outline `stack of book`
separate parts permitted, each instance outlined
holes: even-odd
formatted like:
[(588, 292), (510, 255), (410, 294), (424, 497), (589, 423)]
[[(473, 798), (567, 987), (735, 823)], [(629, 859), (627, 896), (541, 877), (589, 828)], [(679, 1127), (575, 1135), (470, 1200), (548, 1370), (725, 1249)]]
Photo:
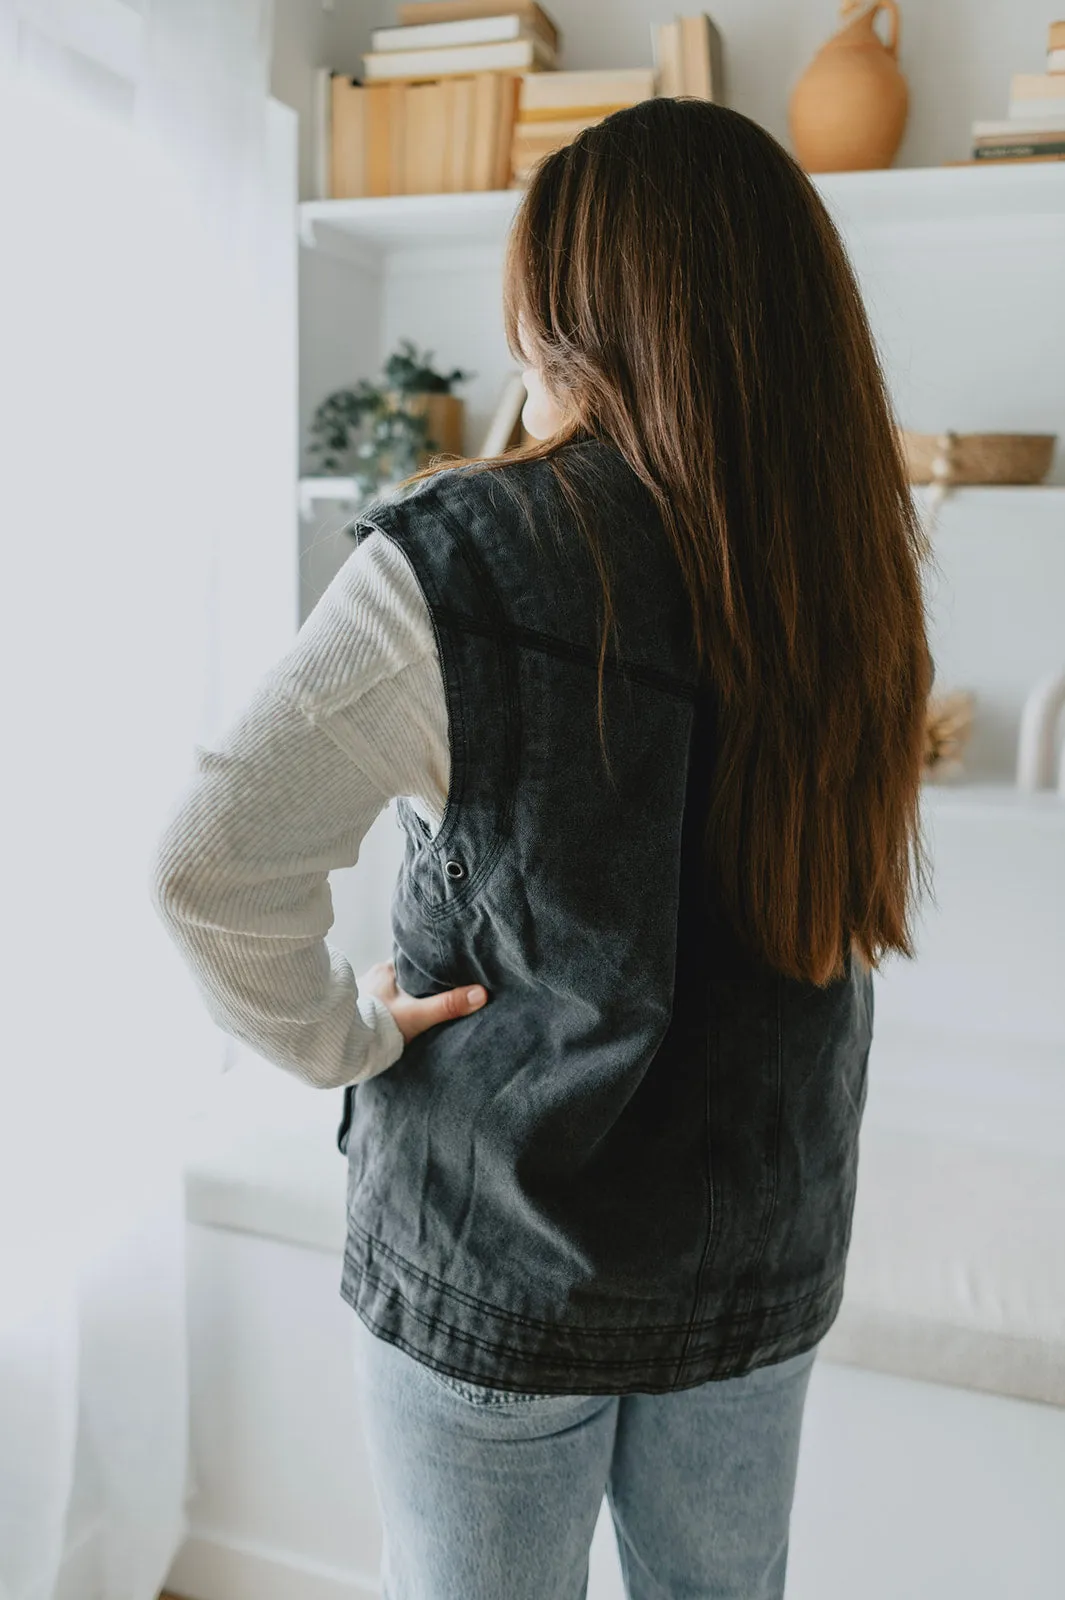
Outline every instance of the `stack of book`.
[(1065, 158), (1065, 21), (1050, 23), (1047, 56), (1047, 72), (1043, 74), (1016, 74), (1012, 77), (1008, 119), (999, 121), (977, 121), (972, 124), (972, 158), (977, 161), (1058, 160)]
[(423, 0), (399, 7), (400, 26), (377, 29), (371, 36), (372, 50), (363, 58), (363, 79), (320, 73), (318, 134), (321, 151), (318, 193), (329, 198), (502, 189), (510, 183), (512, 138), (522, 78), (550, 72), (556, 65), (561, 44), (558, 27), (536, 0)]
[(583, 130), (615, 111), (655, 96), (655, 75), (652, 69), (621, 70), (562, 71), (527, 76), (522, 80), (512, 147), (512, 186), (519, 187), (526, 183), (533, 169), (544, 156), (569, 143)]
[(537, 162), (613, 112), (658, 95), (724, 100), (721, 37), (706, 14), (683, 17), (651, 28), (655, 67), (571, 72), (556, 70), (562, 42), (556, 25), (537, 0), (420, 0), (399, 7), (399, 26), (376, 29), (361, 79), (321, 70), (318, 81), (316, 188), (321, 199), (499, 189), (524, 186)]
[(720, 33), (707, 15), (699, 14), (652, 27), (655, 69), (558, 72), (523, 79), (513, 143), (512, 184), (521, 187), (541, 158), (573, 140), (583, 129), (600, 121), (610, 113), (654, 96), (688, 96), (722, 102), (724, 98), (723, 57)]
[(651, 27), (658, 81), (657, 93), (666, 97), (689, 96), (724, 103), (723, 47), (719, 31), (707, 15), (699, 14)]

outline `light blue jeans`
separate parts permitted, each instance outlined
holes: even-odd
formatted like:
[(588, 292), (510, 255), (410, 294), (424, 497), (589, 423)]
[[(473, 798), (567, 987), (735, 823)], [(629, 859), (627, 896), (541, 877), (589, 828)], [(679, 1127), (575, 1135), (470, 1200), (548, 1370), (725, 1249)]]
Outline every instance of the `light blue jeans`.
[(666, 1394), (525, 1396), (471, 1384), (442, 1375), (371, 1333), (355, 1315), (356, 1366), (364, 1430), (385, 1533), (381, 1577), (383, 1600), (585, 1600), (589, 1547), (605, 1491), (614, 1523), (629, 1600), (777, 1600), (783, 1595), (789, 1528), (805, 1395), (815, 1350), (739, 1377)]

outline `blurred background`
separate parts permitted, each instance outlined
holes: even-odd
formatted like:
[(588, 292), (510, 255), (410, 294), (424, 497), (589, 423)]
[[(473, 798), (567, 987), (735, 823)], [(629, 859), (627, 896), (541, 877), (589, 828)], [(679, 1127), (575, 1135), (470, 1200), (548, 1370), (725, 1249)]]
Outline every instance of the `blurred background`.
[[(758, 120), (808, 169), (846, 240), (877, 339), (933, 550), (927, 598), (936, 670), (923, 809), (936, 890), (921, 919), (919, 958), (879, 973), (859, 1193), (845, 1303), (810, 1383), (787, 1591), (792, 1600), (1013, 1600), (1065, 1590), (1065, 454), (1065, 25), (1039, 0), (918, 0), (837, 10), (830, 0), (719, 0), (709, 17), (639, 0), (410, 5), (301, 0), (0, 0), (0, 501), (5, 539), (6, 1028), (0, 1113), (0, 1600), (152, 1600), (162, 1588), (192, 1600), (361, 1600), (376, 1593), (379, 1532), (351, 1378), (349, 1309), (338, 1298), (346, 1169), (334, 1143), (341, 1093), (307, 1090), (215, 1028), (146, 899), (150, 852), (200, 745), (225, 729), (355, 546), (348, 529), (360, 505), (437, 451), (498, 453), (520, 438), (520, 391), (503, 338), (499, 284), (506, 231), (532, 164), (614, 107), (666, 92), (718, 99)], [(357, 867), (333, 874), (334, 942), (358, 972), (390, 955), (389, 900), (402, 838), (389, 806), (368, 835)], [(602, 1518), (593, 1549), (589, 1600), (621, 1600), (613, 1533)]]

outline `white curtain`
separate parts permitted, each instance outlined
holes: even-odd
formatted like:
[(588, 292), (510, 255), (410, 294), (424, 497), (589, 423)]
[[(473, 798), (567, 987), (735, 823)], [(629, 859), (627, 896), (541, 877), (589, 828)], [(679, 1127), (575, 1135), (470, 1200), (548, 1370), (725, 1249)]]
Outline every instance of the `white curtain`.
[(288, 480), (287, 416), (277, 403), (278, 344), (295, 336), (274, 325), (263, 281), (295, 251), (291, 212), (277, 201), (278, 135), (267, 97), (272, 12), (268, 0), (0, 0), (0, 589), (3, 599), (4, 992), (0, 1031), (0, 1600), (151, 1600), (183, 1534), (188, 1470), (180, 1136), (189, 1112), (225, 1063), (227, 1042), (208, 1019), (148, 900), (149, 858), (169, 808), (190, 771), (193, 743), (212, 739), (296, 630), (294, 517), (264, 489)]

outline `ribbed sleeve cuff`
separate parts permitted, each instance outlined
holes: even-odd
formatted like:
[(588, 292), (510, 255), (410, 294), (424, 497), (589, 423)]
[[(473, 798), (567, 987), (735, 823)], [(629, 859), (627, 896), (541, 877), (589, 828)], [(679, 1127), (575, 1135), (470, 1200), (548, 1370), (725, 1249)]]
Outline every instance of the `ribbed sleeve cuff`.
[(357, 998), (357, 1008), (362, 1019), (373, 1035), (365, 1066), (353, 1082), (360, 1082), (377, 1075), (393, 1065), (402, 1053), (405, 1041), (401, 1032), (386, 1004), (376, 996), (363, 992)]

